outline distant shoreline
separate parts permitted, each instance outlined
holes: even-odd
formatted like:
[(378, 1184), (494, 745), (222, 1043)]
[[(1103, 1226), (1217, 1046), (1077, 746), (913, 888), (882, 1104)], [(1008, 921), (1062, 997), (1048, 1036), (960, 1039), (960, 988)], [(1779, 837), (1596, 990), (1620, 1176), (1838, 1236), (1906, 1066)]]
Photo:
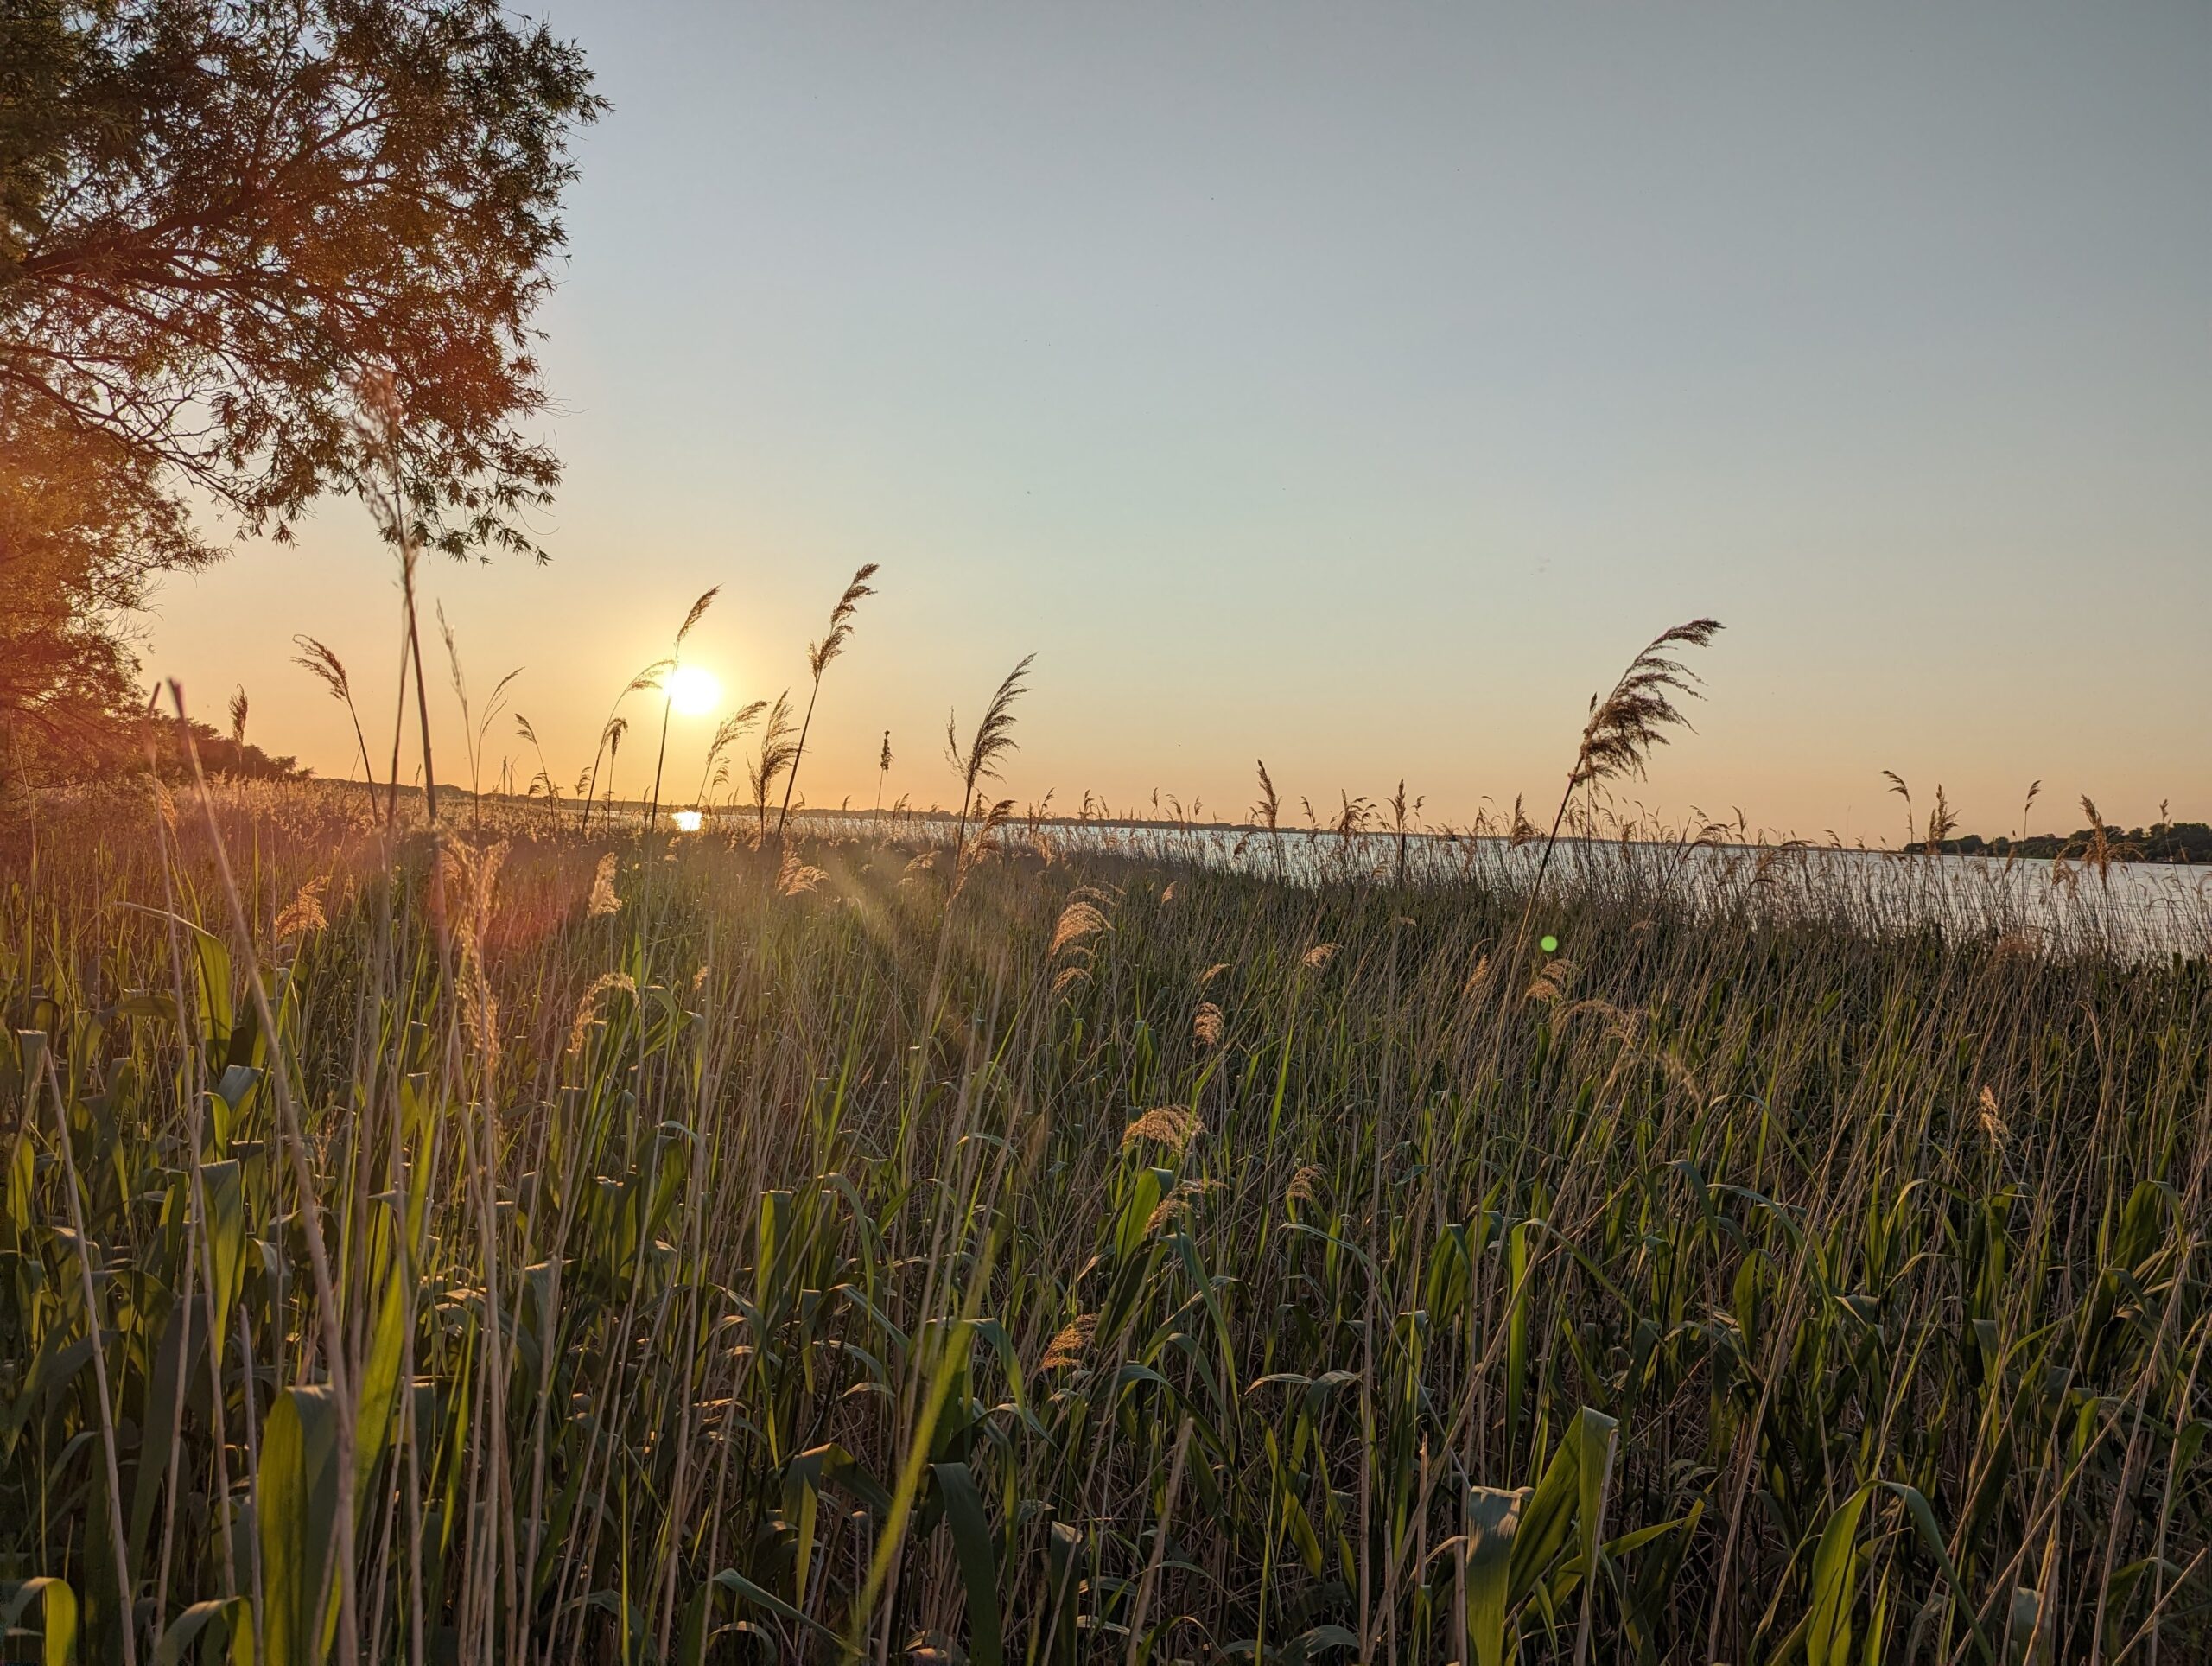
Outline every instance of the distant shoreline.
[[(1759, 841), (1739, 838), (1703, 841), (1719, 848), (1758, 850), (1798, 848), (1897, 855), (1940, 855), (2041, 861), (2093, 858), (2099, 845), (2098, 830), (2085, 828), (2067, 835), (2047, 833), (2018, 838), (1969, 834), (1902, 847), (1857, 844), (1789, 838)], [(1102, 817), (1019, 814), (1008, 824), (1059, 830), (1091, 829), (1313, 839), (1344, 837), (1336, 827), (1319, 825), (1268, 827), (1259, 823), (1112, 815)], [(2101, 840), (2111, 862), (2161, 866), (2212, 865), (2212, 823), (2184, 821), (2129, 829), (2106, 827)], [(791, 812), (818, 822), (955, 823), (961, 817), (943, 807), (864, 809), (803, 806)], [(1447, 826), (1406, 829), (1408, 840), (1511, 842), (1504, 832)], [(439, 797), (525, 808), (544, 808), (543, 798), (493, 791), (473, 796), (466, 787), (439, 784)], [(616, 799), (611, 808), (620, 815), (644, 815), (649, 807), (645, 799)], [(1352, 836), (1388, 839), (1397, 836), (1393, 828), (1369, 823)], [(716, 817), (741, 817), (753, 813), (748, 805), (723, 805), (709, 811)], [(340, 789), (361, 784), (302, 772), (300, 778)], [(1670, 846), (1700, 842), (1685, 836), (1630, 840), (1631, 843)], [(1560, 843), (1615, 843), (1561, 833)], [(420, 796), (420, 785), (402, 784), (402, 796)], [(610, 807), (602, 800), (594, 806), (594, 820)], [(662, 812), (690, 806), (663, 803)], [(572, 801), (563, 801), (560, 809), (574, 811)]]

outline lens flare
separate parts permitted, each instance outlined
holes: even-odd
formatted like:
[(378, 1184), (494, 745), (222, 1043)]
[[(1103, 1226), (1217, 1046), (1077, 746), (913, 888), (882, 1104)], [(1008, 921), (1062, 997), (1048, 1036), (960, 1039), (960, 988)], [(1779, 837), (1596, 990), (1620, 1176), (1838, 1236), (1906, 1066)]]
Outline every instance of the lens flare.
[(702, 828), (703, 820), (702, 812), (696, 809), (679, 809), (671, 812), (671, 822), (677, 831), (686, 833), (696, 832)]
[(719, 702), (721, 695), (720, 681), (710, 672), (696, 665), (680, 665), (670, 673), (666, 684), (666, 692), (675, 709), (687, 715), (699, 715), (713, 709)]

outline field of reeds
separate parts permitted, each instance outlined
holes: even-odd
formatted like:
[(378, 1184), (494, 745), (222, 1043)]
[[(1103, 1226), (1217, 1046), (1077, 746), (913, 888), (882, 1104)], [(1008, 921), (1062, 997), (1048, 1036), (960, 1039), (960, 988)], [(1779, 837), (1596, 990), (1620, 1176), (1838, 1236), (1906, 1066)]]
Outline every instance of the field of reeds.
[(357, 788), (152, 785), (50, 798), (8, 865), (0, 936), (0, 1579), (6, 1658), (256, 1662), (1093, 1661), (2190, 1661), (2212, 1651), (2206, 1158), (2212, 1153), (2212, 969), (1669, 904), (1662, 894), (1555, 882), (1535, 908), (1499, 874), (1338, 866), (1299, 879), (1134, 856), (1003, 824), (923, 842), (737, 825), (682, 836), (509, 811), (438, 833), (383, 822)]

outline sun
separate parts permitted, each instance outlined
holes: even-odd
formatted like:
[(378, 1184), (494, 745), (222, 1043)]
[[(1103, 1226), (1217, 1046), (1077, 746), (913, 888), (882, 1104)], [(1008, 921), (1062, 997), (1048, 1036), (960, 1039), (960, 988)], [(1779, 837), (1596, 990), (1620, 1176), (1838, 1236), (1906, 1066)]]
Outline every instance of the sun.
[(687, 715), (700, 715), (712, 710), (721, 700), (721, 685), (714, 674), (696, 665), (678, 665), (668, 677), (665, 691), (675, 709)]

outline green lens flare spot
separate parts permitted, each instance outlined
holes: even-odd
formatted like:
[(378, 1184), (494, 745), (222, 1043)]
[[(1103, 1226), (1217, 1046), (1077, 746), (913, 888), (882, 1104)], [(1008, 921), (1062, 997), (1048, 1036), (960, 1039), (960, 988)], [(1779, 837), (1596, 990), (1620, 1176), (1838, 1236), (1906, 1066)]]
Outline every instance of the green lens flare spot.
[(1548, 934), (1540, 938), (1540, 946), (1543, 952), (1549, 954), (1556, 951), (1559, 945), (1557, 937)]

